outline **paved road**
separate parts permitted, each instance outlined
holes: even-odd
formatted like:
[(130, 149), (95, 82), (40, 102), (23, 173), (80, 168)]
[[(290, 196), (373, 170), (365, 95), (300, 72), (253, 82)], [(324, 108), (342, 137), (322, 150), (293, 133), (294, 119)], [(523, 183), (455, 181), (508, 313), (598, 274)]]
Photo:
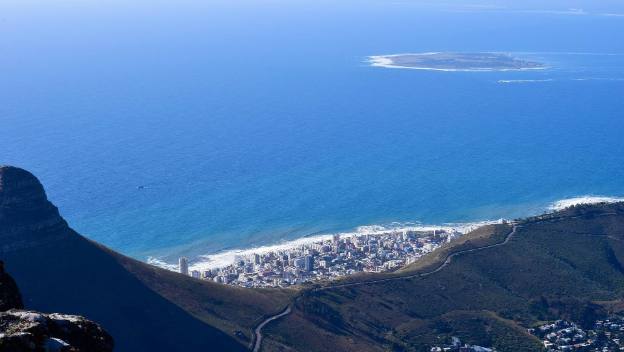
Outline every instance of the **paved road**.
[[(311, 291), (322, 291), (331, 289), (356, 286), (381, 283), (391, 281), (408, 279), (418, 277), (425, 277), (436, 273), (440, 271), (450, 264), (453, 258), (468, 253), (479, 251), (504, 245), (508, 243), (516, 233), (520, 225), (513, 224), (512, 231), (510, 231), (503, 242), (481, 247), (463, 250), (450, 254), (443, 263), (433, 270), (427, 272), (395, 277), (362, 281), (342, 284), (336, 284), (315, 288)], [(269, 323), (291, 313), (292, 309), (290, 304), (283, 310), (277, 314), (269, 317), (262, 321), (254, 330), (254, 340), (252, 344), (253, 348), (252, 347), (253, 352), (259, 352), (261, 347), (262, 339), (262, 329)]]
[(261, 347), (262, 340), (262, 336), (261, 331), (263, 327), (272, 321), (280, 318), (283, 316), (290, 314), (291, 310), (291, 306), (289, 304), (283, 311), (266, 319), (259, 324), (255, 329), (254, 334), (255, 332), (255, 337), (253, 345), (253, 352), (259, 352)]
[(427, 272), (381, 279), (377, 279), (343, 284), (330, 285), (313, 289), (313, 291), (319, 291), (338, 288), (380, 283), (391, 281), (408, 279), (418, 277), (425, 277), (431, 275), (440, 271), (451, 263), (452, 259), (460, 255), (500, 246), (507, 244), (513, 236), (514, 236), (519, 225), (514, 225), (511, 232), (506, 235), (505, 241), (491, 245), (454, 252), (447, 257), (446, 260), (435, 269), (431, 271)]
[[(408, 279), (418, 277), (425, 277), (436, 273), (448, 266), (455, 257), (468, 253), (475, 252), (487, 249), (505, 245), (511, 240), (518, 230), (522, 226), (518, 224), (513, 224), (512, 230), (507, 235), (503, 242), (481, 247), (459, 251), (449, 255), (443, 263), (433, 270), (426, 272), (402, 276), (349, 283), (329, 285), (322, 287), (314, 288), (313, 291), (320, 291), (338, 288), (380, 283), (396, 280)], [(292, 311), (291, 303), (286, 308), (279, 313), (268, 318), (262, 321), (255, 329), (254, 341), (252, 342), (253, 352), (259, 352), (261, 347), (262, 337), (262, 328), (272, 321), (287, 315)], [(548, 218), (541, 220), (533, 221), (532, 224), (545, 223), (551, 223), (559, 221), (559, 218)], [(596, 215), (598, 217), (603, 217), (607, 216), (618, 215), (618, 212), (609, 212)], [(569, 216), (567, 219), (573, 219), (582, 218), (586, 215)], [(606, 236), (617, 240), (621, 239), (610, 236)], [(594, 234), (598, 236), (603, 234)]]

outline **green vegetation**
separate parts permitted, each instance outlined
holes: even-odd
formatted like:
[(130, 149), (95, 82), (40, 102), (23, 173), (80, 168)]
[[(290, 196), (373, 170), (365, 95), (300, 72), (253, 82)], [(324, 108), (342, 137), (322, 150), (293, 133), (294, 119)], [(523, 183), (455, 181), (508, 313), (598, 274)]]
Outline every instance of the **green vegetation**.
[[(330, 349), (344, 351), (375, 351), (379, 350), (426, 351), (429, 346), (457, 336), (467, 343), (494, 347), (502, 351), (541, 351), (540, 343), (526, 332), (526, 328), (544, 320), (563, 318), (585, 324), (623, 305), (620, 301), (624, 288), (624, 230), (624, 204), (599, 205), (574, 207), (564, 211), (519, 221), (514, 235), (507, 244), (457, 255), (443, 270), (423, 277), (413, 275), (435, 269), (451, 254), (466, 249), (501, 243), (511, 231), (511, 224), (485, 227), (463, 237), (407, 268), (388, 275), (413, 276), (405, 279), (320, 290), (308, 290), (297, 300), (293, 314), (267, 327), (266, 339), (270, 340), (265, 349), (281, 350), (287, 346), (296, 350), (319, 351)], [(358, 281), (368, 282), (376, 275), (357, 276)]]
[(184, 275), (155, 267), (115, 253), (111, 251), (122, 265), (146, 285), (159, 294), (199, 319), (246, 343), (251, 341), (253, 328), (265, 317), (273, 314), (284, 307), (296, 292), (294, 289), (287, 290), (277, 289), (250, 289), (223, 285), (204, 280), (194, 279)]

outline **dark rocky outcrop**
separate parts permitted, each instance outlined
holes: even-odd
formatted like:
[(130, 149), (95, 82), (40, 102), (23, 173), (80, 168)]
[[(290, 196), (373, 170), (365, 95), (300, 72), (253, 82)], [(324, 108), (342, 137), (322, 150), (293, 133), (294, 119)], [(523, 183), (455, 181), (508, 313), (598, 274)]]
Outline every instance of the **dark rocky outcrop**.
[(99, 325), (79, 316), (59, 314), (45, 314), (33, 311), (12, 309), (8, 311), (0, 313), (0, 351), (47, 351), (72, 352), (76, 351), (93, 352), (109, 352), (113, 350), (113, 341), (110, 335), (103, 330)]
[(4, 263), (0, 260), (0, 311), (4, 311), (15, 308), (19, 309), (23, 308), (23, 303), (16, 284), (12, 277), (7, 274), (4, 270)]
[[(42, 312), (61, 312), (80, 315), (97, 322), (113, 336), (116, 348), (121, 351), (245, 351), (246, 347), (220, 330), (201, 321), (147, 286), (119, 262), (123, 256), (85, 238), (71, 229), (59, 214), (58, 210), (48, 199), (40, 182), (30, 172), (14, 167), (0, 166), (0, 257), (11, 270), (11, 274), (19, 284), (25, 307)], [(10, 314), (5, 319), (13, 319)], [(46, 319), (53, 319), (48, 316), (42, 316)]]
[(33, 311), (22, 310), (23, 306), (20, 294), (15, 282), (4, 270), (4, 263), (0, 261), (0, 351), (43, 351), (76, 352), (80, 351), (89, 352), (109, 352), (113, 350), (113, 341), (110, 335), (102, 329), (99, 325), (79, 316), (59, 314), (45, 314)]

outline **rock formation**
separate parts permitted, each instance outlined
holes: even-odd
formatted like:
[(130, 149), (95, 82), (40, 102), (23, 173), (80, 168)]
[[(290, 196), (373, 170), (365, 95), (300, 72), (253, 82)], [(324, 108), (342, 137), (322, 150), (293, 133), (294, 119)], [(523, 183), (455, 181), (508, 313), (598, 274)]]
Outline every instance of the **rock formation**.
[(44, 351), (73, 352), (83, 351), (88, 352), (109, 352), (113, 350), (113, 341), (110, 335), (102, 329), (99, 325), (79, 316), (59, 314), (45, 314), (28, 310), (23, 310), (22, 301), (15, 281), (4, 271), (4, 264), (0, 261), (0, 351)]

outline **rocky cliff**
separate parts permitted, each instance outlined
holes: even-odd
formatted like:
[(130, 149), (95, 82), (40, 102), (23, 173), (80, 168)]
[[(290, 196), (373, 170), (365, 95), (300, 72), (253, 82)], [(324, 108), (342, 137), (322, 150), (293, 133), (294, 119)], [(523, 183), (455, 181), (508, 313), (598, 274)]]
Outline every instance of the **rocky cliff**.
[(42, 351), (77, 352), (81, 351), (88, 352), (109, 352), (113, 350), (113, 341), (110, 335), (102, 329), (99, 325), (79, 316), (59, 314), (45, 314), (34, 311), (23, 310), (21, 297), (15, 282), (4, 270), (4, 265), (0, 261), (0, 351)]

